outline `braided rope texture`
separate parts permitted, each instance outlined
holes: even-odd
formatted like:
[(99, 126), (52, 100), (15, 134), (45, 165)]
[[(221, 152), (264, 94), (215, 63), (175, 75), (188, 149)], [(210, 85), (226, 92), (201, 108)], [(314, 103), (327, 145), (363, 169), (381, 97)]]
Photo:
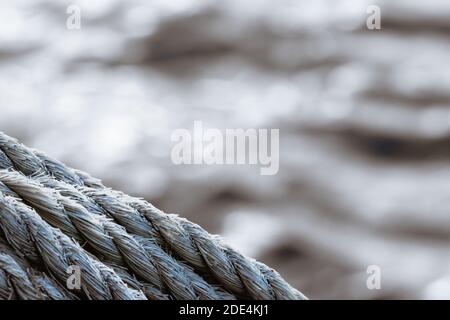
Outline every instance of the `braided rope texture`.
[[(263, 264), (243, 255), (229, 246), (219, 237), (210, 234), (198, 225), (174, 214), (166, 214), (143, 199), (132, 197), (104, 186), (101, 181), (84, 172), (71, 168), (39, 151), (27, 147), (0, 131), (0, 299), (85, 299), (102, 300), (121, 299), (125, 300), (170, 299), (194, 300), (250, 299), (260, 300), (283, 299), (297, 300), (306, 298), (303, 294), (291, 286), (274, 270)], [(73, 289), (66, 288), (71, 274), (66, 271), (76, 265), (80, 272), (80, 287)]]

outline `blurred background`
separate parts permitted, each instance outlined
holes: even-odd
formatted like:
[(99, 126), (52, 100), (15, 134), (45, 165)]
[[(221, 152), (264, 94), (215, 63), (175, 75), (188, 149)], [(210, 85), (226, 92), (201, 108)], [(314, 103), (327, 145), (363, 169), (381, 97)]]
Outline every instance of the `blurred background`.
[[(72, 0), (0, 1), (0, 130), (68, 164), (102, 179), (107, 185), (146, 199), (165, 211), (177, 213), (226, 238), (227, 243), (277, 269), (293, 285), (314, 299), (450, 298), (450, 2), (443, 0), (415, 1), (262, 0), (258, 1)], [(175, 165), (171, 163), (171, 133), (178, 128), (192, 128), (194, 120), (202, 120), (206, 126), (221, 128), (280, 128), (280, 172), (273, 176), (259, 176), (259, 166)], [(373, 3), (381, 8), (381, 30), (366, 29), (367, 7)], [(67, 9), (73, 3), (81, 8), (81, 30), (67, 30)], [(381, 267), (381, 290), (369, 290), (366, 285), (368, 265)]]

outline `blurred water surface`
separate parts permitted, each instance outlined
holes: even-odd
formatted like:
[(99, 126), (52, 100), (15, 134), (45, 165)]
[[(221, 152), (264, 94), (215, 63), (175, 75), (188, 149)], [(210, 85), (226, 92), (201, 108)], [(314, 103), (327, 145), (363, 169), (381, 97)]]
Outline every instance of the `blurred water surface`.
[[(313, 298), (450, 298), (450, 148), (450, 2), (441, 0), (421, 1), (339, 1), (335, 0), (279, 1), (120, 1), (116, 0), (76, 1), (0, 1), (0, 130), (71, 165), (103, 179), (108, 185), (146, 198), (168, 212), (176, 212), (205, 226), (209, 231), (222, 234), (232, 245), (277, 269), (287, 280)], [(280, 128), (280, 173), (274, 176), (260, 176), (255, 166), (174, 166), (170, 160), (171, 134), (175, 128), (191, 128), (196, 119), (214, 128)], [(82, 29), (70, 31), (66, 27), (66, 8), (70, 3), (81, 7)], [(366, 30), (367, 7), (370, 3), (381, 7), (382, 30)], [(379, 265), (382, 271), (382, 290), (368, 290), (366, 269), (369, 265)]]

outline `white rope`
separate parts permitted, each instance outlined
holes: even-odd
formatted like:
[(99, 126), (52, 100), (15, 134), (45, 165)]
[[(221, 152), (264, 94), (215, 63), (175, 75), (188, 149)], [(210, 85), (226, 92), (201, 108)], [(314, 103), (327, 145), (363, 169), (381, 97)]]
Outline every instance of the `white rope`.
[[(69, 245), (82, 256), (97, 277), (92, 277), (92, 286), (84, 288), (89, 298), (115, 298), (110, 291), (112, 286), (102, 286), (107, 280), (104, 270), (145, 293), (148, 298), (201, 299), (228, 299), (239, 298), (262, 299), (304, 299), (304, 295), (289, 285), (276, 271), (242, 254), (226, 245), (220, 238), (211, 235), (199, 226), (176, 215), (164, 213), (142, 199), (132, 197), (106, 187), (98, 180), (85, 173), (72, 169), (40, 152), (28, 148), (4, 134), (0, 133), (0, 175), (1, 208), (0, 226), (12, 247), (27, 253), (27, 259), (53, 267), (52, 271), (60, 281), (64, 280), (63, 272), (68, 263), (51, 260), (57, 257), (49, 255), (54, 248), (45, 248), (43, 256), (39, 246), (50, 245), (45, 242), (39, 243), (28, 226), (30, 218), (39, 221), (39, 226), (48, 233), (57, 232), (59, 236), (65, 235), (64, 245)], [(18, 219), (23, 219), (24, 224), (19, 231), (13, 223), (18, 223)], [(91, 256), (85, 250), (98, 258), (93, 264)], [(129, 297), (135, 297), (137, 292), (131, 291)], [(99, 262), (103, 267), (94, 269)], [(83, 250), (76, 243), (85, 245)], [(50, 225), (55, 228), (50, 231)]]

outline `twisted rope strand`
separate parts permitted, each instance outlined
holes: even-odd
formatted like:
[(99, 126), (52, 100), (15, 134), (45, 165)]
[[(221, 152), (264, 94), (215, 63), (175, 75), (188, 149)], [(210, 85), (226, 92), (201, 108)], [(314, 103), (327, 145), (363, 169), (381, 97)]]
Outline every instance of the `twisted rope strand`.
[[(82, 187), (82, 192), (87, 194), (111, 213), (115, 212), (122, 225), (127, 226), (138, 234), (146, 233), (152, 234), (158, 243), (167, 242), (173, 250), (193, 267), (201, 272), (208, 270), (229, 290), (243, 296), (249, 294), (250, 298), (261, 299), (306, 299), (301, 293), (287, 284), (277, 272), (263, 264), (243, 256), (237, 251), (223, 244), (220, 238), (212, 236), (199, 226), (187, 220), (172, 214), (166, 214), (145, 201), (116, 192), (112, 193), (105, 189), (94, 189)], [(139, 222), (143, 215), (151, 224)], [(127, 214), (117, 214), (118, 208), (122, 209)], [(126, 203), (137, 211), (126, 209)]]
[(140, 214), (132, 208), (121, 204), (120, 202), (115, 206), (114, 200), (111, 207), (107, 202), (98, 201), (87, 193), (82, 193), (74, 187), (64, 182), (49, 178), (46, 176), (38, 179), (42, 184), (52, 189), (57, 190), (60, 194), (73, 200), (80, 204), (90, 212), (96, 215), (111, 217), (120, 224), (142, 245), (146, 251), (153, 259), (161, 277), (171, 290), (180, 290), (174, 287), (173, 279), (179, 279), (182, 283), (177, 287), (182, 288), (190, 288), (191, 284), (194, 291), (200, 299), (218, 299), (222, 298), (231, 299), (236, 299), (233, 295), (218, 288), (213, 287), (191, 269), (183, 263), (174, 259), (167, 251), (166, 244), (161, 241), (157, 242), (154, 234), (147, 232), (147, 228), (141, 226), (149, 223), (142, 216), (136, 217), (135, 213)]
[[(250, 297), (257, 299), (305, 299), (304, 295), (292, 287), (274, 270), (261, 263), (245, 257), (237, 251), (223, 244), (220, 238), (212, 236), (199, 226), (176, 215), (166, 214), (145, 201), (125, 195), (119, 192), (111, 191), (106, 188), (100, 189), (94, 189), (86, 187), (78, 187), (82, 192), (90, 197), (112, 215), (123, 225), (137, 234), (151, 234), (157, 243), (168, 243), (174, 251), (195, 268), (201, 272), (208, 270), (227, 288), (240, 296), (250, 292)], [(150, 224), (142, 221), (142, 217), (146, 218)], [(130, 210), (128, 205), (137, 210)]]
[[(38, 181), (44, 180), (50, 185), (65, 189), (66, 193), (70, 191), (80, 200), (80, 196), (75, 189), (70, 190), (68, 186), (63, 186), (55, 181), (51, 181), (47, 178), (41, 178), (37, 180), (33, 180), (15, 172), (0, 171), (0, 179), (5, 185), (16, 193), (27, 202), (40, 209), (43, 218), (55, 227), (59, 228), (71, 237), (85, 240), (91, 245), (95, 252), (101, 255), (113, 265), (128, 266), (138, 275), (151, 283), (157, 288), (161, 288), (165, 285), (176, 299), (215, 299), (220, 298), (214, 289), (198, 276), (194, 276), (192, 271), (176, 261), (151, 241), (147, 241), (145, 248), (141, 243), (142, 239), (127, 234), (124, 228), (108, 220), (104, 216), (93, 214), (71, 199), (61, 196), (57, 190), (44, 188)], [(75, 233), (70, 232), (75, 229)]]
[(44, 300), (46, 297), (36, 288), (34, 286), (29, 276), (11, 256), (0, 252), (0, 296), (4, 299), (17, 296), (19, 299), (26, 300)]
[(70, 266), (79, 266), (81, 274), (81, 289), (89, 299), (117, 299), (124, 298), (132, 300), (145, 298), (141, 292), (128, 288), (118, 276), (113, 277), (114, 272), (87, 254), (81, 247), (71, 240), (59, 230), (51, 227), (31, 208), (14, 198), (0, 194), (0, 225), (9, 244), (18, 252), (26, 252), (34, 258), (38, 257), (39, 262), (47, 267), (50, 272), (62, 285), (66, 284), (68, 277), (67, 271)]
[(166, 214), (157, 209), (147, 202), (140, 199), (127, 196), (121, 193), (107, 188), (98, 180), (85, 173), (72, 169), (40, 152), (34, 151), (20, 144), (14, 139), (0, 133), (0, 148), (6, 155), (0, 157), (0, 164), (6, 168), (12, 166), (31, 178), (45, 174), (50, 175), (58, 180), (74, 185), (83, 194), (92, 199), (130, 232), (136, 235), (153, 238), (156, 244), (164, 248), (168, 245), (172, 251), (199, 272), (212, 274), (223, 286), (240, 297), (247, 297), (257, 299), (306, 299), (299, 291), (293, 288), (274, 270), (263, 264), (246, 257), (223, 243), (221, 239), (211, 235), (199, 226), (173, 214)]
[[(0, 238), (0, 252), (3, 256), (0, 265), (0, 277), (9, 277), (8, 274), (12, 277), (12, 281), (5, 278), (6, 282), (3, 282), (0, 278), (0, 299), (7, 299), (4, 294), (1, 293), (4, 284), (15, 284), (8, 287), (8, 296), (17, 296), (21, 299), (41, 299), (64, 300), (76, 299), (76, 297), (58, 284), (53, 278), (51, 278), (32, 267), (24, 257), (18, 255), (5, 241)], [(13, 288), (21, 287), (20, 292), (12, 292)], [(28, 292), (29, 294), (23, 295), (22, 292)]]
[(123, 256), (113, 241), (111, 236), (107, 234), (106, 226), (109, 222), (105, 220), (103, 223), (98, 222), (83, 208), (76, 203), (64, 197), (59, 196), (57, 192), (53, 190), (44, 188), (37, 182), (27, 178), (15, 172), (8, 172), (2, 171), (0, 174), (0, 180), (9, 188), (15, 191), (23, 199), (34, 207), (38, 209), (44, 219), (51, 225), (59, 229), (65, 234), (81, 243), (86, 239), (90, 245), (111, 263), (115, 265), (125, 266), (124, 256), (133, 268), (136, 264), (143, 269), (136, 268), (144, 279), (148, 280), (151, 284), (157, 288), (163, 287), (162, 285), (153, 264), (149, 263), (149, 257), (142, 253), (142, 249), (131, 238), (121, 237), (120, 230), (115, 230), (115, 226), (111, 226), (110, 232), (116, 231), (115, 238), (118, 244), (122, 249)]

